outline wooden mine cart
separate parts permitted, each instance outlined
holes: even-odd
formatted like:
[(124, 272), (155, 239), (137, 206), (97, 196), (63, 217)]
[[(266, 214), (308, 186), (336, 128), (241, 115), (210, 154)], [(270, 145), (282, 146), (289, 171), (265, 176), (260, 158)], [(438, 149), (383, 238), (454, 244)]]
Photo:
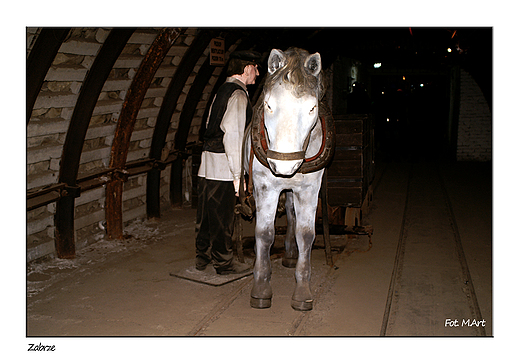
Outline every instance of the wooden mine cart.
[(334, 115), (336, 134), (336, 146), (333, 161), (327, 169), (326, 183), (327, 187), (329, 220), (331, 225), (363, 226), (363, 218), (368, 212), (372, 199), (372, 182), (374, 178), (374, 139), (373, 120), (371, 114)]

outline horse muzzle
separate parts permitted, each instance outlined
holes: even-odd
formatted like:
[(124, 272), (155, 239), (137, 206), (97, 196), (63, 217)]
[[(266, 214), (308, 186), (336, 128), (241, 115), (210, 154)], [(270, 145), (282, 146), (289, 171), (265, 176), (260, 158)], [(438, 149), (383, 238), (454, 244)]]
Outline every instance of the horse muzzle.
[(285, 176), (289, 177), (295, 174), (303, 163), (303, 159), (299, 160), (276, 160), (267, 158), (267, 160), (269, 167), (274, 174), (280, 176)]
[(267, 149), (266, 154), (267, 161), (271, 170), (277, 175), (286, 176), (291, 176), (296, 173), (302, 164), (304, 160), (305, 156), (305, 151), (293, 152), (285, 153), (268, 150)]

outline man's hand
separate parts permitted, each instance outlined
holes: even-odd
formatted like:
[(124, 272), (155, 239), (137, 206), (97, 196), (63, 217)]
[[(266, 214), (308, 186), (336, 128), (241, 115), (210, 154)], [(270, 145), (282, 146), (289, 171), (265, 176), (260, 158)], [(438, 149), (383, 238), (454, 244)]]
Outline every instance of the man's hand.
[(235, 194), (238, 198), (239, 194), (239, 190), (240, 180), (233, 180), (234, 190), (235, 190)]

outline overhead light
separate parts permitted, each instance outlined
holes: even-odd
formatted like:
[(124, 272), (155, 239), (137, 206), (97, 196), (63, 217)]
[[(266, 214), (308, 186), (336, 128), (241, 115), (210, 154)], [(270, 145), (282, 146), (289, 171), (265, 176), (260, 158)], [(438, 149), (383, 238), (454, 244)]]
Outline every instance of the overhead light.
[(452, 51), (452, 49), (451, 48), (447, 48), (447, 52), (451, 53)]
[(382, 64), (380, 63), (374, 63), (373, 67), (377, 69), (378, 68), (380, 68)]

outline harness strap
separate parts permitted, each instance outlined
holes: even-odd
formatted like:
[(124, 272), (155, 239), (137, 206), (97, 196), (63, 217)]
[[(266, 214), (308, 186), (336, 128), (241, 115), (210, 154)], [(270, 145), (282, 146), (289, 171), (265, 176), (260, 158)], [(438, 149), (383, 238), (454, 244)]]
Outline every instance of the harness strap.
[(252, 169), (253, 162), (254, 156), (253, 144), (251, 140), (251, 147), (249, 165), (249, 178), (247, 190), (248, 193), (252, 194), (253, 190), (253, 186)]
[(305, 158), (305, 151), (294, 152), (288, 153), (283, 153), (270, 150), (267, 150), (266, 153), (267, 158), (279, 160), (300, 160)]
[[(299, 170), (300, 173), (311, 173), (319, 170), (327, 166), (330, 162), (333, 156), (335, 148), (335, 130), (334, 121), (328, 107), (325, 103), (320, 103), (320, 118), (323, 135), (320, 150), (313, 157), (305, 158)], [(262, 108), (256, 107), (251, 126), (251, 146), (256, 157), (261, 164), (268, 168), (267, 154), (268, 148)], [(302, 159), (305, 157), (300, 155), (298, 159)], [(277, 156), (275, 155), (270, 153), (270, 156)], [(310, 139), (310, 132), (307, 138)]]
[(285, 153), (273, 151), (268, 148), (265, 134), (264, 115), (262, 112), (261, 116), (260, 127), (260, 139), (261, 145), (265, 153), (267, 158), (279, 160), (297, 160), (304, 159), (304, 162), (310, 162), (315, 160), (322, 154), (326, 144), (326, 130), (327, 130), (325, 118), (322, 116), (319, 117), (321, 122), (322, 130), (322, 142), (319, 150), (317, 154), (309, 158), (305, 158), (306, 150), (308, 146), (310, 139), (310, 132), (304, 143), (304, 150), (299, 152)]

